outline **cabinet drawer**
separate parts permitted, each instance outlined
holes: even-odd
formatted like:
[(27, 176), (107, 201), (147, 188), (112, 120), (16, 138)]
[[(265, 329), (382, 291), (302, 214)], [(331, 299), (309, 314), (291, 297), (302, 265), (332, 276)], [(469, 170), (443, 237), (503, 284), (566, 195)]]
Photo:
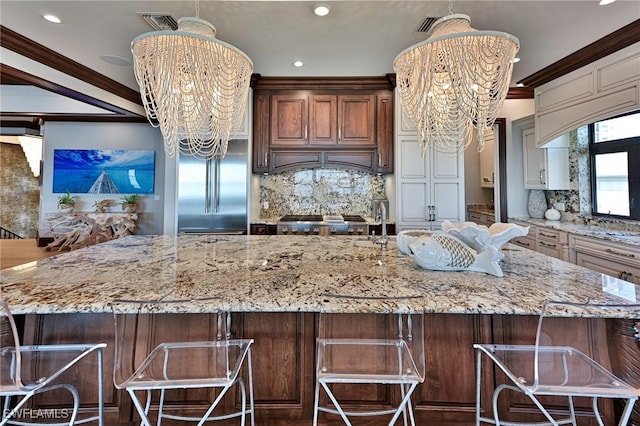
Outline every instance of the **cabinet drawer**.
[(564, 244), (537, 239), (537, 251), (546, 255), (557, 258), (561, 260), (569, 261), (568, 246)]
[(537, 237), (538, 241), (543, 240), (549, 242), (553, 242), (566, 245), (568, 242), (568, 233), (564, 232), (558, 230), (545, 228), (537, 228)]
[(576, 264), (604, 274), (629, 281), (640, 285), (640, 268), (632, 267), (626, 264), (602, 258), (596, 255), (578, 252), (576, 255)]
[(570, 235), (570, 246), (572, 251), (577, 257), (577, 253), (584, 253), (591, 254), (595, 256), (635, 268), (640, 268), (640, 248), (635, 246), (603, 240), (601, 239), (580, 236)]
[(512, 243), (531, 250), (537, 250), (536, 245), (536, 239), (530, 236), (524, 236), (522, 237), (517, 237), (511, 240), (510, 242)]
[(492, 224), (496, 222), (493, 216), (476, 212), (470, 212), (472, 211), (468, 212), (468, 220), (477, 224), (484, 225), (488, 227)]

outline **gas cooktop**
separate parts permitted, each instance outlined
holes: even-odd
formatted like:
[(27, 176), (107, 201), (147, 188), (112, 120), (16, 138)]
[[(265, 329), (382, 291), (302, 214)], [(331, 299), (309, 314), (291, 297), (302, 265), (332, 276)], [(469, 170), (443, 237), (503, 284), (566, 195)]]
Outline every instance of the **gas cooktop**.
[(280, 222), (308, 222), (317, 223), (321, 222), (332, 223), (355, 222), (361, 223), (365, 223), (366, 219), (361, 216), (357, 215), (286, 215), (280, 218)]

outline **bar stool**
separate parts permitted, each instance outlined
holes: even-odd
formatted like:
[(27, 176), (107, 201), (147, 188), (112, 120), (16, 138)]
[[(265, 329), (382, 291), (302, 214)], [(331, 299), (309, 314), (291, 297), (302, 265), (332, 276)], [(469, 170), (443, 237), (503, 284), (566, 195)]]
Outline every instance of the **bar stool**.
[[(402, 414), (404, 424), (415, 425), (411, 397), (418, 384), (423, 383), (425, 376), (424, 331), (424, 320), (422, 296), (392, 298), (365, 297), (334, 295), (323, 295), (323, 299), (329, 304), (319, 314), (319, 327), (316, 347), (317, 351), (316, 380), (313, 424), (317, 426), (319, 411), (339, 415), (346, 425), (352, 425), (348, 417), (390, 415), (389, 425), (393, 425)], [(357, 407), (346, 410), (333, 388), (343, 384), (374, 384), (387, 385), (400, 391), (393, 407), (380, 409)], [(357, 312), (358, 306), (375, 304), (378, 311), (385, 312), (375, 314), (341, 313), (339, 306), (352, 302), (351, 312)], [(330, 399), (326, 404), (320, 402), (320, 390)]]
[[(8, 304), (4, 300), (0, 300), (0, 397), (4, 397), (4, 403), (0, 425), (23, 425), (31, 424), (21, 417), (31, 414), (31, 410), (24, 411), (27, 403), (34, 395), (60, 390), (65, 390), (71, 394), (73, 401), (72, 412), (46, 413), (47, 417), (58, 417), (65, 418), (65, 422), (47, 423), (49, 425), (77, 425), (96, 421), (99, 426), (104, 425), (103, 366), (103, 351), (107, 343), (87, 344), (25, 345), (21, 345), (15, 321)], [(97, 353), (98, 414), (78, 420), (80, 397), (76, 387), (64, 382), (66, 377), (65, 373), (93, 353)], [(10, 404), (14, 397), (23, 397), (14, 405)]]
[[(157, 390), (160, 394), (157, 407), (157, 425), (161, 425), (163, 419), (198, 422), (201, 426), (205, 421), (222, 420), (239, 417), (243, 426), (246, 421), (246, 414), (250, 415), (251, 425), (255, 424), (254, 409), (251, 352), (252, 339), (231, 339), (231, 315), (223, 309), (222, 298), (208, 298), (177, 300), (116, 300), (111, 303), (116, 331), (116, 352), (114, 370), (114, 384), (117, 389), (125, 389), (129, 394), (144, 426), (151, 426), (150, 411), (152, 404), (152, 392)], [(164, 334), (161, 343), (150, 342), (151, 351), (140, 353), (141, 348), (135, 337), (142, 332), (141, 324), (147, 321), (151, 324), (159, 323), (161, 314), (171, 314), (206, 313), (213, 316), (213, 321), (202, 322), (202, 330), (194, 331), (204, 336), (215, 335), (214, 340), (186, 341), (187, 329), (179, 341), (166, 341)], [(198, 416), (168, 412), (165, 399), (167, 389), (207, 389), (219, 388), (219, 392), (206, 403), (208, 407)], [(234, 384), (239, 386), (241, 397), (241, 409), (231, 413), (212, 414)], [(246, 359), (248, 374), (248, 405), (246, 385), (239, 373)], [(156, 328), (148, 328), (149, 334), (162, 333)], [(146, 403), (137, 395), (141, 392), (146, 396)]]
[[(549, 301), (544, 304), (537, 326), (535, 344), (531, 345), (512, 345), (474, 344), (477, 353), (476, 404), (476, 425), (483, 423), (498, 425), (576, 425), (576, 416), (573, 397), (586, 397), (591, 398), (593, 412), (599, 425), (604, 426), (598, 406), (598, 399), (603, 398), (621, 399), (627, 401), (619, 422), (620, 426), (626, 425), (631, 414), (635, 402), (640, 396), (640, 389), (629, 384), (617, 377), (609, 370), (581, 351), (562, 342), (562, 334), (548, 326), (550, 317), (564, 317), (629, 318), (635, 321), (634, 338), (640, 342), (639, 332), (640, 322), (640, 304), (630, 303), (619, 303), (620, 299), (615, 303), (579, 303), (555, 301)], [(499, 420), (498, 399), (503, 391), (515, 391), (526, 395), (535, 405), (546, 419), (542, 422), (528, 423)], [(482, 371), (485, 358), (491, 361), (492, 365), (504, 373), (508, 381), (495, 387), (492, 397), (492, 418), (480, 415), (485, 411), (481, 405)], [(567, 414), (561, 418), (555, 418), (543, 404), (545, 396), (558, 396), (567, 398)]]

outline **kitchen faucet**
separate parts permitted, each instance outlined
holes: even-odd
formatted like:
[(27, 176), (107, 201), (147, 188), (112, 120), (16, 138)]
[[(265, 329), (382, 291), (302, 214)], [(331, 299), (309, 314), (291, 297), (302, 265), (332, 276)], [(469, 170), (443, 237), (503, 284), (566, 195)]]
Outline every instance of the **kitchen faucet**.
[(385, 250), (388, 242), (386, 226), (387, 216), (386, 206), (384, 201), (379, 201), (376, 210), (376, 214), (380, 216), (381, 224), (381, 237), (375, 242), (381, 245), (382, 250)]

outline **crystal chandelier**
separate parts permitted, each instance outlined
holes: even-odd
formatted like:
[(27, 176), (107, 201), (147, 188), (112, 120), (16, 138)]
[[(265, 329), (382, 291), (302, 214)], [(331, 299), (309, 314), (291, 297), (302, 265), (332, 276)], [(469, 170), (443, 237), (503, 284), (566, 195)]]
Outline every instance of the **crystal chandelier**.
[(215, 39), (216, 31), (214, 26), (198, 17), (179, 18), (177, 30), (149, 32), (136, 37), (132, 42), (135, 77), (140, 87), (143, 104), (150, 123), (155, 127), (159, 127), (163, 136), (166, 156), (173, 157), (176, 151), (199, 158), (222, 158), (226, 154), (229, 137), (233, 130), (238, 128), (244, 115), (253, 65), (250, 59), (242, 52), (229, 44)]
[(423, 146), (423, 154), (430, 146), (436, 151), (456, 156), (468, 147), (477, 128), (478, 152), (484, 148), (484, 134), (491, 130), (509, 89), (514, 59), (519, 47), (518, 38), (503, 32), (474, 30), (470, 25), (469, 15), (452, 14), (450, 5), (450, 13), (436, 22), (433, 26), (428, 39), (405, 50), (396, 57), (393, 64), (401, 103), (406, 113), (416, 126)]

